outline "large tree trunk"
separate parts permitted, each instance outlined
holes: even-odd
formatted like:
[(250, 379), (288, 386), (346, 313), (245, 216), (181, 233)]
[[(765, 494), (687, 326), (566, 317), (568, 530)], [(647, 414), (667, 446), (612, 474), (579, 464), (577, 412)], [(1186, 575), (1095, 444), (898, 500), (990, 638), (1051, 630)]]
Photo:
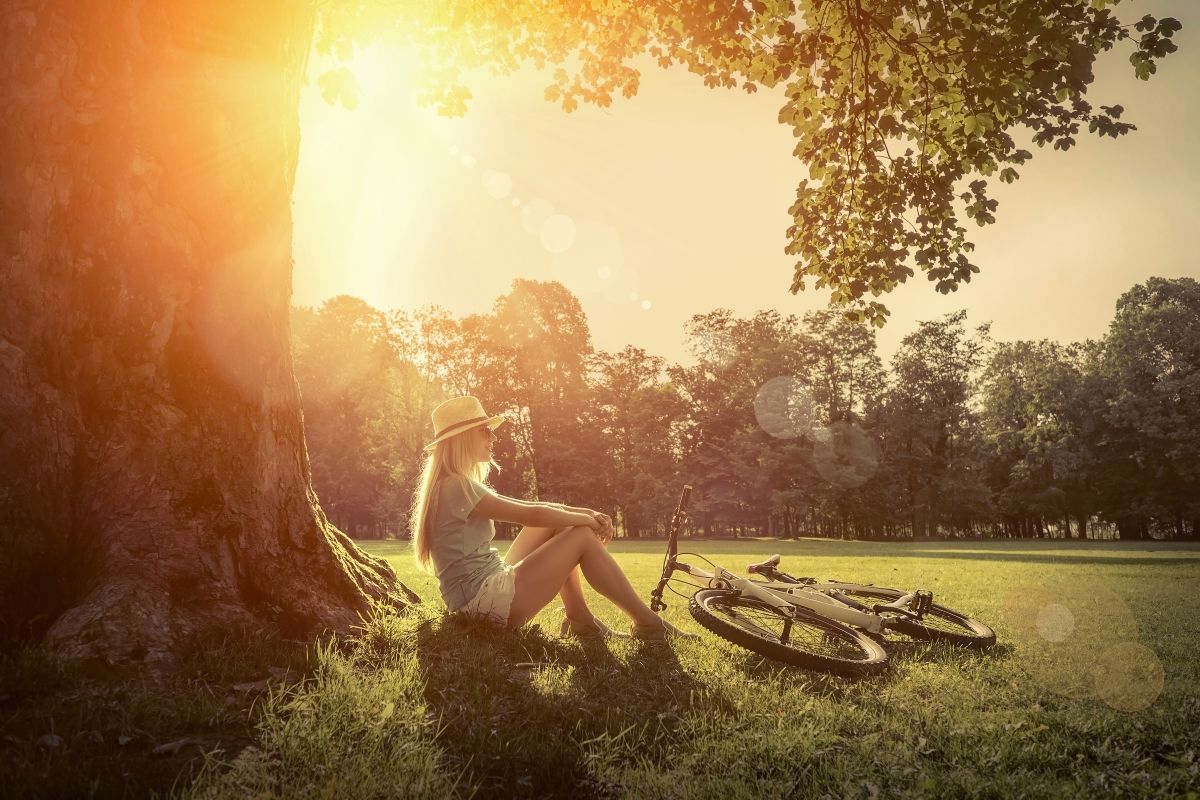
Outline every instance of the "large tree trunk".
[(312, 491), (289, 342), (291, 194), (299, 144), (298, 98), (313, 25), (311, 4), (279, 0), (192, 0), (165, 3), (20, 0), (3, 5), (0, 233), (0, 599), (8, 627), (41, 633), (66, 656), (169, 666), (175, 653), (198, 632), (247, 625), (291, 636), (352, 627), (375, 599), (396, 605), (415, 600), (386, 564), (368, 557), (327, 521)]

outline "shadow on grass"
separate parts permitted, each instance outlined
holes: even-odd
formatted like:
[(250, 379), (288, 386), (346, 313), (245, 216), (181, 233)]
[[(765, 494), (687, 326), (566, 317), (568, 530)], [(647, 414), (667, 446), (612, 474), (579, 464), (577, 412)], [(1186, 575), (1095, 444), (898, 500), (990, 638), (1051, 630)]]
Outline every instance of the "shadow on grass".
[(220, 751), (230, 758), (254, 742), (253, 707), (271, 680), (301, 678), (312, 666), (306, 643), (278, 641), (250, 628), (197, 637), (183, 653), (173, 674), (157, 676), (136, 668), (97, 677), (79, 665), (64, 662), (41, 647), (25, 647), (0, 655), (0, 797), (116, 798), (149, 796), (182, 788), (198, 774), (207, 752)]
[(672, 740), (672, 731), (686, 716), (700, 686), (684, 672), (670, 646), (609, 640), (585, 642), (552, 638), (535, 627), (509, 633), (482, 624), (449, 616), (429, 621), (418, 629), (416, 653), (425, 684), (424, 697), (441, 722), (438, 743), (451, 759), (450, 769), (461, 770), (479, 797), (549, 796), (612, 797), (612, 789), (597, 781), (588, 763), (594, 759), (610, 760), (614, 753), (634, 749), (638, 758), (658, 759)]
[(898, 675), (897, 667), (908, 664), (963, 664), (1004, 660), (1017, 653), (1012, 645), (1003, 642), (984, 649), (969, 648), (945, 642), (931, 642), (896, 636), (888, 639), (886, 646), (889, 656), (888, 666), (879, 674), (866, 676), (845, 676), (827, 673), (786, 664), (740, 648), (735, 649), (736, 655), (729, 663), (750, 678), (762, 683), (765, 690), (797, 690), (832, 700), (854, 700), (867, 687), (888, 684)]

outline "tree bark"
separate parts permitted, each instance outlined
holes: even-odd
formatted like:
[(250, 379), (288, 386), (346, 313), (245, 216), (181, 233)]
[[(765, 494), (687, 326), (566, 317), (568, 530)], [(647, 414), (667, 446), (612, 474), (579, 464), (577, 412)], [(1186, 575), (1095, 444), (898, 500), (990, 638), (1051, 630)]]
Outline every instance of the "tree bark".
[(19, 0), (3, 5), (0, 200), (0, 590), (6, 627), (39, 634), (68, 657), (169, 667), (181, 647), (202, 631), (247, 625), (289, 636), (351, 628), (376, 600), (399, 606), (417, 599), (383, 562), (370, 558), (327, 521), (312, 490), (289, 340), (291, 194), (299, 144), (298, 99), (313, 28), (312, 5), (283, 0), (89, 3)]

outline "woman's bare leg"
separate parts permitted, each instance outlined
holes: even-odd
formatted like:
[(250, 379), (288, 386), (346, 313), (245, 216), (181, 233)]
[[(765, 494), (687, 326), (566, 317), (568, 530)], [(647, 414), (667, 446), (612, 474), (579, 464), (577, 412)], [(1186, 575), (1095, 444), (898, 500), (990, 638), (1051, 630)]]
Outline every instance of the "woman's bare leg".
[(636, 622), (643, 625), (661, 625), (661, 621), (639, 597), (619, 566), (590, 528), (578, 526), (551, 537), (515, 567), (516, 590), (510, 610), (509, 621), (511, 625), (523, 624), (537, 614), (559, 591), (572, 571), (579, 567), (590, 585), (620, 608)]
[[(505, 563), (514, 566), (522, 561), (557, 534), (567, 530), (566, 528), (544, 528), (525, 526), (517, 535), (504, 558)], [(580, 570), (576, 567), (568, 574), (559, 591), (559, 596), (563, 603), (566, 616), (571, 619), (583, 621), (592, 619), (593, 613), (588, 607), (582, 590)]]

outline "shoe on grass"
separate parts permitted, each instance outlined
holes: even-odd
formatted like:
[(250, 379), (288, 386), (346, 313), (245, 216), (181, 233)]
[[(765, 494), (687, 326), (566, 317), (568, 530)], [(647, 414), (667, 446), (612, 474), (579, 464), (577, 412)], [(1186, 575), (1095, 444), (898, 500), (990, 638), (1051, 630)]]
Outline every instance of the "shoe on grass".
[(623, 638), (629, 638), (631, 634), (615, 631), (594, 615), (590, 620), (577, 621), (567, 616), (560, 625), (560, 638), (574, 637), (581, 639), (602, 639), (606, 637)]
[(675, 639), (688, 640), (700, 640), (699, 635), (683, 631), (664, 619), (660, 618), (660, 624), (642, 625), (636, 622), (631, 623), (631, 635), (637, 640), (652, 642), (663, 642)]

